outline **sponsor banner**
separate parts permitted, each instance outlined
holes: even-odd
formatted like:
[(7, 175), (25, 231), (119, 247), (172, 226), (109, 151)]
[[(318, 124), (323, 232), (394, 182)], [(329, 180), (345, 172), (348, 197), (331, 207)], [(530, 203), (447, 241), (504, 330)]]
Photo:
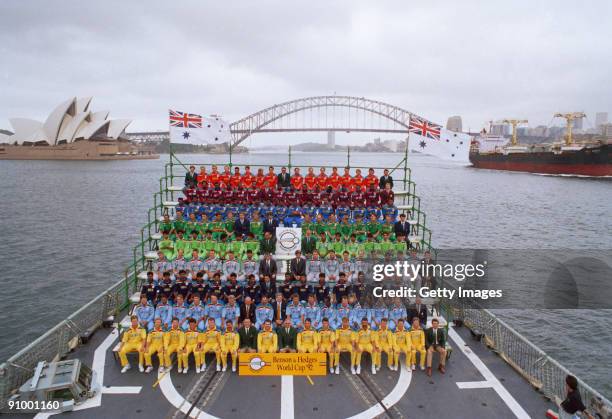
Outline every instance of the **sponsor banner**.
[(285, 375), (308, 376), (315, 376), (326, 375), (327, 371), (327, 362), (325, 353), (304, 354), (300, 353), (239, 353), (239, 375), (252, 376), (276, 376)]
[(277, 241), (276, 248), (276, 255), (281, 255), (294, 256), (296, 250), (301, 250), (301, 239), (302, 229), (293, 227), (276, 227), (276, 237)]

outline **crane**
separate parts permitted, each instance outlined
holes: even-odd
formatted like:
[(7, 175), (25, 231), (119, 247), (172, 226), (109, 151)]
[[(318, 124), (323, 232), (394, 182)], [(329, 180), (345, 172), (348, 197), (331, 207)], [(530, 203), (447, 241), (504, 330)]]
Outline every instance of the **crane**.
[(585, 112), (572, 112), (570, 113), (556, 113), (553, 117), (560, 117), (566, 119), (566, 139), (565, 143), (567, 147), (573, 144), (572, 135), (572, 131), (573, 121), (576, 119), (580, 119), (586, 117)]
[(528, 123), (528, 120), (510, 119), (505, 119), (501, 122), (512, 125), (512, 136), (511, 145), (514, 146), (518, 144), (517, 137), (517, 131), (516, 129), (519, 124), (524, 124)]

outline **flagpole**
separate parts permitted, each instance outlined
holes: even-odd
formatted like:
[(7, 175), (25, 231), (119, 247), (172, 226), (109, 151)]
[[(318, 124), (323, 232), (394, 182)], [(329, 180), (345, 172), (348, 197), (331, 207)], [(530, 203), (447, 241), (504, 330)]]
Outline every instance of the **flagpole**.
[[(408, 152), (409, 146), (410, 132), (408, 132), (408, 136), (406, 138), (405, 143), (406, 141), (404, 160), (404, 177), (403, 182), (405, 191), (408, 190), (410, 187), (409, 183), (408, 185), (408, 189), (407, 188), (407, 184), (408, 178), (407, 179), (408, 165)], [(403, 195), (403, 205), (406, 205), (406, 201), (407, 197), (409, 198), (407, 194)]]

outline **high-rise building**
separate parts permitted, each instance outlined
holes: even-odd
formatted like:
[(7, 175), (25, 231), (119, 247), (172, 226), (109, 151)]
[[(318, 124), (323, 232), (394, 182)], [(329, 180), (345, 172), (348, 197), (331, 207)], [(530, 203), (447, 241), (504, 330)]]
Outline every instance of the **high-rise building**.
[(599, 129), (599, 127), (608, 123), (608, 113), (606, 112), (597, 112), (595, 116), (595, 128)]
[(510, 126), (507, 124), (494, 124), (492, 125), (491, 126), (491, 134), (494, 135), (499, 135), (506, 136), (510, 135), (511, 129), (510, 131)]
[(462, 121), (461, 116), (455, 115), (457, 116), (452, 116), (448, 118), (447, 122), (446, 127), (447, 130), (457, 132), (461, 132), (462, 130)]
[(327, 136), (327, 144), (328, 148), (335, 148), (335, 131), (328, 131)]

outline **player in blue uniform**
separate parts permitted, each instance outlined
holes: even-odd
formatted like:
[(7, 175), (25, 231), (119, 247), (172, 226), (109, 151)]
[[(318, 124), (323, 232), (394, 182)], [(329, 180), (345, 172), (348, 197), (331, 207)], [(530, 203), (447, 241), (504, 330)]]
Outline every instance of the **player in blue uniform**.
[(133, 315), (137, 316), (139, 325), (149, 331), (153, 329), (154, 314), (155, 310), (152, 305), (149, 304), (146, 295), (142, 295), (140, 299), (140, 304), (135, 307), (133, 311)]

